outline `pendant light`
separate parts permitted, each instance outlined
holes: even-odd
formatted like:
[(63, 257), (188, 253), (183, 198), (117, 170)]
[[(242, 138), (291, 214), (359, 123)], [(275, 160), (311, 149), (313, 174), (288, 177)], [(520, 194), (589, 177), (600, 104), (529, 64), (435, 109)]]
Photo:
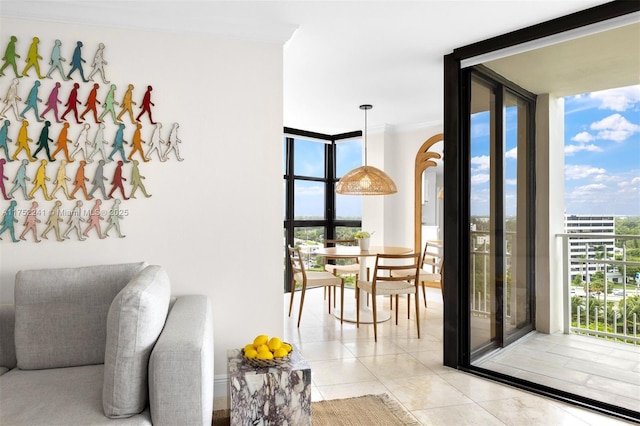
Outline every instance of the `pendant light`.
[(396, 193), (397, 189), (395, 184), (391, 178), (381, 170), (367, 164), (367, 111), (372, 109), (372, 105), (366, 104), (359, 107), (365, 111), (364, 151), (364, 166), (356, 168), (346, 173), (339, 181), (336, 186), (336, 193), (344, 195), (387, 195)]

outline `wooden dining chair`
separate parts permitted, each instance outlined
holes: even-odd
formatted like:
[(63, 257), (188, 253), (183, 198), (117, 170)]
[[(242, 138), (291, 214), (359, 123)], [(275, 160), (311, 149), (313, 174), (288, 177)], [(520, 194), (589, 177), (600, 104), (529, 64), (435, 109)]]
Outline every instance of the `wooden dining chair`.
[(331, 294), (330, 287), (334, 287), (340, 286), (340, 295), (341, 299), (340, 310), (340, 316), (341, 324), (343, 323), (344, 301), (344, 279), (326, 271), (307, 271), (303, 259), (298, 248), (288, 246), (288, 252), (292, 270), (292, 277), (291, 294), (289, 312), (289, 317), (291, 316), (295, 291), (297, 282), (301, 284), (301, 296), (298, 321), (297, 325), (299, 328), (303, 308), (306, 290), (309, 286), (310, 288), (322, 286), (329, 289), (328, 312), (331, 313)]
[[(421, 254), (419, 253), (399, 254), (377, 254), (371, 281), (363, 280), (359, 280), (357, 283), (358, 288), (371, 295), (373, 316), (374, 334), (374, 339), (377, 343), (377, 295), (384, 295), (395, 296), (396, 326), (398, 323), (398, 296), (402, 294), (407, 294), (409, 304), (411, 294), (415, 294), (416, 323), (417, 327), (418, 338), (420, 338), (419, 307), (419, 293), (417, 289), (417, 278), (419, 273)], [(360, 321), (360, 309), (359, 296), (360, 292), (358, 290), (357, 295), (358, 299), (356, 321), (358, 328)], [(394, 274), (394, 271), (405, 271), (402, 275)], [(408, 309), (408, 319), (410, 316), (410, 309)]]
[[(426, 286), (433, 286), (440, 287), (443, 294), (442, 281), (443, 260), (444, 258), (442, 251), (443, 247), (440, 242), (432, 241), (426, 241), (422, 255), (420, 268), (417, 281), (421, 283), (425, 307), (427, 307)], [(396, 276), (404, 276), (413, 272), (410, 270), (395, 270), (391, 273)]]
[[(355, 278), (355, 282), (357, 283), (360, 271), (360, 266), (358, 257), (349, 258), (341, 257), (333, 257), (325, 255), (324, 258), (324, 266), (325, 270), (337, 276), (345, 276), (353, 275)], [(324, 241), (324, 247), (349, 246), (357, 246), (358, 244), (357, 239), (330, 239)], [(334, 308), (336, 303), (336, 287), (334, 287)], [(327, 289), (325, 286), (325, 299)], [(367, 275), (369, 271), (367, 267)]]

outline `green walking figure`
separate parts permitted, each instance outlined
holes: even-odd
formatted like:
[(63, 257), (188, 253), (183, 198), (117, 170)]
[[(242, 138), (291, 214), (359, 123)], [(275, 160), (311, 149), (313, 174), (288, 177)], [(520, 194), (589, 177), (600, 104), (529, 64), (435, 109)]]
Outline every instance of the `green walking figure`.
[(4, 55), (2, 59), (6, 62), (3, 65), (0, 69), (0, 76), (4, 76), (4, 71), (7, 66), (11, 65), (15, 74), (15, 78), (23, 78), (18, 72), (16, 62), (16, 58), (20, 58), (20, 55), (16, 54), (15, 49), (15, 44), (17, 41), (17, 36), (11, 36), (10, 40), (6, 47)]
[(117, 87), (115, 84), (111, 84), (111, 85), (107, 94), (105, 100), (103, 104), (103, 111), (99, 117), (97, 121), (103, 121), (103, 119), (107, 113), (110, 113), (113, 120), (114, 124), (118, 124), (121, 123), (117, 120), (114, 106), (120, 104), (115, 101), (115, 91)]
[(0, 235), (8, 230), (11, 238), (14, 243), (20, 242), (15, 238), (15, 234), (14, 225), (19, 221), (15, 216), (15, 208), (17, 204), (16, 200), (12, 200), (9, 206), (2, 216), (2, 220), (0, 224), (2, 224), (2, 228), (0, 228)]
[(130, 194), (129, 198), (135, 198), (135, 193), (138, 188), (140, 188), (144, 196), (147, 198), (151, 197), (153, 195), (148, 194), (142, 180), (145, 179), (145, 176), (141, 175), (138, 165), (139, 165), (139, 160), (133, 160), (132, 174), (131, 179), (132, 190)]
[(121, 234), (120, 225), (119, 221), (123, 218), (123, 213), (120, 209), (121, 200), (116, 198), (110, 210), (110, 214), (108, 220), (108, 225), (104, 234), (107, 238), (109, 236), (108, 233), (112, 228), (115, 228), (119, 238), (125, 238), (125, 235)]

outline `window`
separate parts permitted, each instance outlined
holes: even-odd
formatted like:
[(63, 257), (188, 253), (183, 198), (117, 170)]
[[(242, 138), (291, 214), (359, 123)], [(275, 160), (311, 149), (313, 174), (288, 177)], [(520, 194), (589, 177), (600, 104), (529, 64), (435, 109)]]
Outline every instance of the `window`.
[[(306, 265), (309, 269), (322, 269), (321, 259), (316, 259), (314, 252), (315, 248), (323, 246), (325, 239), (344, 239), (353, 238), (353, 234), (361, 228), (362, 208), (362, 197), (335, 195), (335, 184), (344, 173), (362, 164), (362, 143), (360, 131), (333, 136), (286, 128), (283, 142), (283, 187), (285, 203), (283, 207), (284, 221), (284, 245), (300, 246), (304, 256), (308, 257)], [(291, 280), (288, 261), (285, 261), (285, 291), (290, 291)]]

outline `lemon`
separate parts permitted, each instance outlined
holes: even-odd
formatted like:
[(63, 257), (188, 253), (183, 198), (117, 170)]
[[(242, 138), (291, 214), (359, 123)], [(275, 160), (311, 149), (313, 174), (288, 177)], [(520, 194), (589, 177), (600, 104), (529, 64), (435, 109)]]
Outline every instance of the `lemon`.
[(287, 351), (287, 353), (292, 351), (293, 348), (292, 347), (290, 344), (286, 343), (283, 342), (281, 348), (286, 349)]
[(260, 352), (257, 353), (257, 359), (261, 359), (264, 360), (269, 359), (273, 359), (274, 357), (274, 355), (268, 350)]
[(270, 351), (269, 347), (265, 344), (261, 344), (261, 345), (257, 347), (257, 352), (259, 353), (266, 352), (270, 352)]
[(282, 341), (277, 337), (273, 337), (269, 340), (268, 345), (269, 349), (273, 352), (281, 348), (282, 344)]
[(255, 337), (253, 343), (256, 348), (260, 346), (260, 345), (267, 344), (267, 343), (269, 339), (267, 335), (259, 335)]
[(254, 349), (253, 348), (251, 349), (245, 350), (244, 354), (246, 358), (251, 358), (249, 359), (255, 358), (258, 354), (258, 352)]
[(276, 358), (280, 358), (285, 357), (288, 355), (288, 351), (284, 348), (283, 349), (282, 347), (276, 350), (275, 349), (274, 356)]
[(250, 343), (244, 346), (244, 350), (245, 354), (248, 350), (255, 350), (255, 348), (253, 344)]

